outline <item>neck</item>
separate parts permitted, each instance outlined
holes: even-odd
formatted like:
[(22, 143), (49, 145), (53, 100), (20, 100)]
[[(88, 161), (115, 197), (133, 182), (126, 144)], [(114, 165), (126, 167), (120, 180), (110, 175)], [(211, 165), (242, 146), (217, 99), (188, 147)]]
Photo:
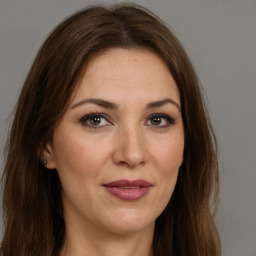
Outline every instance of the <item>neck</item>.
[(143, 230), (136, 232), (132, 232), (128, 234), (117, 234), (108, 232), (101, 230), (100, 232), (91, 227), (87, 227), (86, 231), (82, 231), (80, 227), (78, 228), (68, 225), (66, 227), (66, 238), (63, 247), (61, 251), (60, 256), (86, 256), (84, 255), (96, 256), (153, 256), (153, 250), (152, 246), (153, 242), (154, 226), (151, 226)]

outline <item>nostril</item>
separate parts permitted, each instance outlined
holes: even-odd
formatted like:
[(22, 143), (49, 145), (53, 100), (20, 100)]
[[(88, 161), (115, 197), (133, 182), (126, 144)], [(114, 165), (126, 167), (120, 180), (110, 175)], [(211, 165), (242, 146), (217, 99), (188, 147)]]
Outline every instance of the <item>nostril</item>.
[(139, 162), (135, 161), (136, 162), (128, 161), (119, 161), (118, 165), (119, 164), (121, 166), (125, 166), (129, 168), (136, 168), (134, 167), (144, 165), (145, 162), (143, 161)]

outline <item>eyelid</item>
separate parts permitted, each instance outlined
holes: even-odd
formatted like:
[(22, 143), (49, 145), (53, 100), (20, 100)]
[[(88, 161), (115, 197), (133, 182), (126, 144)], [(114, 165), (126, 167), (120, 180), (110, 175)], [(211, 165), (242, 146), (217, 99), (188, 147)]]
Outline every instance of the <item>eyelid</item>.
[[(83, 125), (92, 129), (98, 129), (103, 128), (107, 126), (113, 125), (113, 124), (110, 120), (112, 119), (107, 115), (102, 113), (94, 112), (89, 114), (88, 114), (79, 119), (79, 122), (83, 124)], [(146, 119), (146, 125), (156, 129), (169, 127), (170, 126), (176, 123), (176, 121), (174, 118), (167, 114), (161, 113), (153, 113)], [(108, 123), (109, 124), (99, 125), (94, 125), (86, 123), (86, 121), (94, 117), (99, 117), (105, 119)], [(158, 118), (162, 118), (166, 120), (167, 124), (162, 125), (158, 125), (148, 124), (147, 123), (151, 119), (156, 117)]]
[(88, 120), (93, 117), (99, 117), (103, 118), (111, 125), (112, 125), (112, 121), (111, 123), (109, 116), (105, 114), (96, 112), (92, 113), (86, 115), (79, 119), (79, 122), (83, 124), (84, 126), (94, 129), (99, 129), (110, 125), (98, 125), (100, 126), (94, 125), (86, 124), (86, 120)]
[(152, 126), (154, 128), (165, 128), (170, 126), (176, 123), (176, 120), (172, 117), (169, 115), (162, 113), (155, 113), (153, 114), (152, 114), (148, 117), (147, 122), (151, 119), (155, 117), (163, 118), (167, 120), (168, 124), (166, 125), (149, 125), (147, 126)]

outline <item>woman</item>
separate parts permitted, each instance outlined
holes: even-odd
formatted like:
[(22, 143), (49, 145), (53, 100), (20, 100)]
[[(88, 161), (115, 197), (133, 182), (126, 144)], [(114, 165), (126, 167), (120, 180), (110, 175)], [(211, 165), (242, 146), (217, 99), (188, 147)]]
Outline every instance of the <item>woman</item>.
[(195, 72), (184, 50), (177, 39), (156, 16), (138, 5), (122, 4), (107, 8), (96, 6), (82, 10), (62, 22), (51, 34), (41, 48), (30, 70), (19, 98), (14, 119), (7, 146), (7, 155), (3, 178), (4, 193), (3, 206), (5, 228), (0, 255), (44, 256), (49, 255), (152, 255), (194, 255), (220, 255), (220, 240), (214, 221), (214, 212), (218, 195), (218, 170), (215, 140), (203, 101)]

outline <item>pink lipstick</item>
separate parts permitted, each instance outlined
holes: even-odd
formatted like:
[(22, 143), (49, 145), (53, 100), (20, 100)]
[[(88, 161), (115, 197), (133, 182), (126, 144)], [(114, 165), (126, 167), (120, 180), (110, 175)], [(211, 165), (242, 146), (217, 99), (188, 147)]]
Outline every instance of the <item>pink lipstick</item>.
[(152, 186), (152, 184), (145, 180), (140, 179), (138, 180), (132, 180), (134, 181), (126, 180), (117, 180), (103, 185), (109, 193), (118, 198), (122, 200), (129, 201), (134, 201), (139, 199), (146, 195), (149, 191)]

